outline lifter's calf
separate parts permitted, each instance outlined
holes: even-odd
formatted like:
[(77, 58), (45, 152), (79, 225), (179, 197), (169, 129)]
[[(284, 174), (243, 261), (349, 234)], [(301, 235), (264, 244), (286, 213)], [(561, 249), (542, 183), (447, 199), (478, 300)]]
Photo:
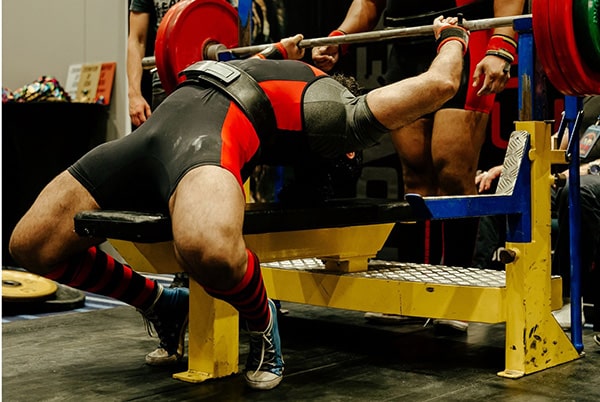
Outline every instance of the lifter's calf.
[(27, 237), (20, 232), (17, 227), (10, 237), (9, 244), (9, 252), (12, 257), (19, 266), (27, 268), (30, 272), (41, 274), (45, 274), (51, 271), (49, 268), (48, 260), (39, 255), (32, 247), (32, 243), (26, 240)]
[[(71, 244), (66, 247), (61, 247), (51, 242), (45, 242), (40, 238), (32, 239), (29, 232), (23, 232), (17, 227), (10, 238), (9, 245), (9, 252), (17, 264), (22, 267), (33, 273), (44, 276), (52, 272), (62, 265), (77, 253), (83, 252), (93, 245), (101, 243), (101, 239), (96, 241), (87, 239), (79, 245), (75, 246)], [(65, 245), (69, 242), (65, 241)]]

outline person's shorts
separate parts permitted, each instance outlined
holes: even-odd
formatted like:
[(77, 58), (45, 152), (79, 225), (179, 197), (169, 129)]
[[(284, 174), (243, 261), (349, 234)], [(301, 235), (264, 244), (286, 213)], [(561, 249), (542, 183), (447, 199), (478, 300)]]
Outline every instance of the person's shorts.
[[(197, 166), (208, 165), (220, 166), (232, 172), (241, 185), (253, 167), (251, 163), (260, 143), (252, 125), (240, 109), (231, 102), (229, 98), (215, 90), (192, 86), (186, 86), (177, 90), (162, 103), (145, 123), (128, 136), (100, 145), (85, 155), (67, 170), (88, 190), (103, 209), (167, 210), (170, 196), (185, 173)], [(199, 116), (212, 116), (208, 120)]]

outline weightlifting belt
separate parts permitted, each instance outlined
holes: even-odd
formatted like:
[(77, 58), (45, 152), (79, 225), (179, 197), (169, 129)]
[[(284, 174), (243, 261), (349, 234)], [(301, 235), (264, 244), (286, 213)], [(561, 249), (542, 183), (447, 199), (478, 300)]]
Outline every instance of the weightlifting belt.
[(179, 75), (187, 79), (177, 87), (188, 85), (209, 85), (216, 88), (234, 101), (246, 115), (253, 125), (261, 141), (268, 141), (272, 139), (277, 126), (274, 112), (270, 100), (254, 78), (244, 71), (229, 63), (208, 60), (198, 62), (184, 69)]

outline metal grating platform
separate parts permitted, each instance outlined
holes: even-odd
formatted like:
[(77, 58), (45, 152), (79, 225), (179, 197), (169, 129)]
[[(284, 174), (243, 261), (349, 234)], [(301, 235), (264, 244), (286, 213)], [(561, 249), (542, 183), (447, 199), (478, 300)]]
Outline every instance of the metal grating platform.
[(335, 275), (400, 281), (481, 287), (505, 287), (505, 272), (488, 269), (453, 267), (438, 265), (386, 261), (382, 260), (370, 260), (367, 271), (350, 273), (337, 272), (325, 269), (325, 264), (318, 258), (307, 258), (266, 263), (260, 264), (265, 267), (309, 271), (316, 271)]

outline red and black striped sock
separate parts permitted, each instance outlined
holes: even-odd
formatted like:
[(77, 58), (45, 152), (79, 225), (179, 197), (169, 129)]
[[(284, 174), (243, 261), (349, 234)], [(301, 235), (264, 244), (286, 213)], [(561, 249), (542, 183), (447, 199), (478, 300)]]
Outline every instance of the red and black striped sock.
[(424, 223), (423, 246), (423, 258), (422, 263), (435, 265), (440, 264), (442, 256), (442, 221), (426, 220)]
[(144, 311), (151, 307), (155, 300), (158, 293), (159, 287), (156, 282), (141, 275), (129, 267), (116, 261), (113, 257), (105, 253), (96, 247), (90, 247), (86, 252), (76, 255), (60, 267), (44, 276), (60, 283), (82, 290), (101, 295), (108, 296), (126, 303)]
[(247, 269), (245, 274), (240, 283), (230, 290), (224, 291), (214, 290), (204, 287), (207, 293), (212, 296), (228, 303), (238, 310), (241, 319), (246, 320), (249, 331), (263, 331), (268, 327), (270, 316), (265, 286), (263, 281), (258, 258), (253, 252), (247, 249), (248, 257)]

